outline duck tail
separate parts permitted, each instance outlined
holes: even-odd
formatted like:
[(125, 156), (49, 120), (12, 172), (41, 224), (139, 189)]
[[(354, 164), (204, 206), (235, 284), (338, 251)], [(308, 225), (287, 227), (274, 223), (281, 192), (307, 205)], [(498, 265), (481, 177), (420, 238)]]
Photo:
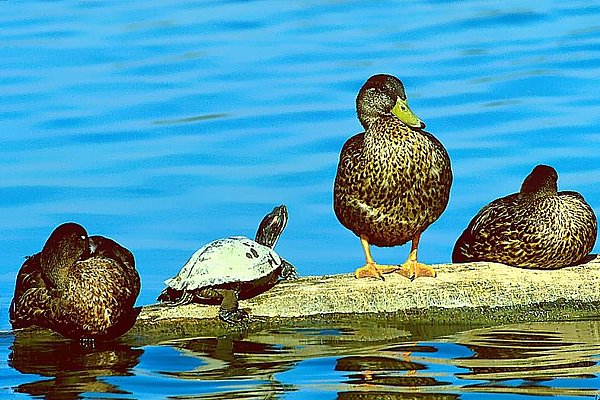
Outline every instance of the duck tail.
[(138, 316), (143, 308), (141, 307), (134, 307), (126, 312), (115, 325), (111, 326), (101, 337), (104, 339), (114, 339), (119, 337), (123, 335), (129, 331), (134, 325)]

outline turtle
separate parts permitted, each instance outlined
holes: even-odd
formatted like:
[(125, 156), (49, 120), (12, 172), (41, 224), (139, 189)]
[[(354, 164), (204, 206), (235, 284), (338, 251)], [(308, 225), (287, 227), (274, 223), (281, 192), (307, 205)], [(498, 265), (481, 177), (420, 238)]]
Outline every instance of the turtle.
[(558, 172), (550, 165), (537, 165), (523, 181), (520, 191), (497, 199), (482, 208), (473, 218), (457, 240), (452, 255), (453, 262), (458, 263), (481, 261), (490, 261), (503, 263), (510, 266), (535, 269), (555, 269), (579, 263), (592, 251), (597, 237), (597, 220), (593, 210), (581, 194), (573, 191), (558, 191)]
[[(341, 223), (359, 237), (367, 263), (355, 271), (355, 278), (372, 277), (383, 279), (382, 273), (396, 272), (411, 279), (421, 276), (436, 277), (436, 272), (430, 267), (418, 262), (417, 251), (421, 235), (446, 209), (453, 177), (448, 153), (440, 141), (424, 129), (425, 125), (409, 108), (403, 83), (393, 75), (379, 74), (370, 77), (361, 88), (355, 100), (358, 118), (365, 131), (355, 135), (346, 141), (342, 148), (334, 185), (333, 198), (335, 215)], [(409, 241), (412, 245), (408, 260), (402, 265), (380, 265), (375, 262), (370, 251), (370, 245), (389, 247), (402, 245)]]
[(238, 300), (251, 298), (270, 289), (281, 279), (294, 279), (298, 277), (295, 267), (276, 253), (273, 249), (287, 224), (288, 214), (286, 205), (278, 205), (263, 218), (253, 240), (243, 236), (234, 236), (218, 239), (203, 246), (192, 255), (176, 276), (165, 281), (166, 287), (156, 300), (172, 305), (182, 305), (191, 303), (220, 304), (218, 315), (221, 320), (232, 325), (243, 323), (248, 319), (248, 313), (238, 307)]
[(17, 276), (14, 294), (9, 311), (11, 324), (14, 329), (25, 328), (33, 325), (48, 328), (66, 337), (84, 342), (100, 339), (113, 339), (124, 334), (133, 326), (141, 308), (133, 306), (140, 291), (140, 277), (135, 268), (135, 259), (130, 251), (111, 239), (99, 235), (89, 236), (82, 226), (72, 221), (60, 225), (52, 232), (41, 251), (27, 258), (21, 267)]

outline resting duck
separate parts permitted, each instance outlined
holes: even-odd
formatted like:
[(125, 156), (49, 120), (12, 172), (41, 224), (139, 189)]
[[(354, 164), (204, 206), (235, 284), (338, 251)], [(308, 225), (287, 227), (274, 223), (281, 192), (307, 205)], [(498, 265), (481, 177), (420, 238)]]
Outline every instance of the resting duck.
[(115, 338), (127, 332), (133, 325), (141, 309), (133, 307), (140, 290), (140, 280), (132, 253), (112, 240), (101, 236), (89, 236), (82, 226), (75, 223), (65, 223), (55, 229), (46, 242), (41, 252), (35, 254), (27, 259), (18, 273), (14, 295), (10, 308), (10, 321), (13, 328), (24, 328), (34, 325), (51, 329), (69, 338), (86, 340)]
[(579, 193), (571, 191), (558, 192), (557, 182), (558, 174), (553, 167), (545, 165), (537, 165), (525, 179), (519, 192), (495, 200), (480, 210), (471, 221), (455, 244), (452, 257), (453, 262), (486, 261), (494, 261), (517, 267), (541, 269), (556, 269), (581, 262), (593, 249), (597, 233), (597, 221), (593, 210)]
[[(375, 75), (368, 79), (359, 91), (356, 102), (358, 118), (365, 130), (349, 139), (342, 148), (334, 188), (334, 210), (339, 221), (359, 237), (365, 254), (366, 264), (355, 271), (356, 278), (371, 276), (381, 278), (383, 273), (397, 272), (412, 279), (419, 276), (436, 276), (435, 270), (418, 262), (417, 255), (420, 236), (444, 211), (448, 203), (452, 177), (450, 159), (443, 145), (431, 134), (423, 130), (426, 125), (409, 109), (403, 83), (392, 75)], [(371, 255), (370, 245), (391, 247), (404, 244), (409, 241), (413, 241), (409, 259), (401, 266), (376, 264)]]

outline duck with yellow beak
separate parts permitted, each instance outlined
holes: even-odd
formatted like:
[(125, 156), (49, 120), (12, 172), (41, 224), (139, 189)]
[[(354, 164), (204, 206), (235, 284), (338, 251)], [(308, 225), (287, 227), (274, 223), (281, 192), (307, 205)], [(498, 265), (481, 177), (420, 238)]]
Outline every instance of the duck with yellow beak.
[[(450, 160), (446, 150), (439, 140), (424, 130), (425, 124), (409, 109), (403, 83), (394, 76), (381, 74), (370, 77), (359, 91), (356, 102), (358, 118), (365, 130), (346, 141), (341, 152), (334, 188), (334, 210), (339, 221), (359, 237), (365, 254), (366, 264), (355, 271), (356, 278), (369, 277), (383, 278), (384, 273), (397, 272), (411, 279), (421, 276), (435, 277), (437, 273), (432, 268), (418, 262), (417, 254), (420, 235), (440, 216), (447, 206), (452, 179)], [(370, 251), (370, 245), (389, 247), (402, 245), (409, 241), (413, 242), (408, 260), (403, 265), (380, 265), (375, 262)]]

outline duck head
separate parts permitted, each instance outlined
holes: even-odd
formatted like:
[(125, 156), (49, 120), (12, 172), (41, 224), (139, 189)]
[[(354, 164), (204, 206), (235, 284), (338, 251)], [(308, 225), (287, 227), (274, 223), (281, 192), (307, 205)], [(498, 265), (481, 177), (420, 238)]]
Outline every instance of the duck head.
[(286, 226), (288, 218), (288, 213), (285, 205), (281, 205), (275, 207), (271, 212), (264, 217), (260, 224), (256, 234), (255, 240), (256, 242), (265, 246), (273, 248), (274, 247)]
[(558, 189), (557, 185), (558, 175), (556, 171), (553, 167), (545, 165), (537, 165), (525, 179), (521, 187), (520, 193), (531, 195), (554, 195), (557, 193)]
[(425, 124), (416, 116), (409, 107), (403, 84), (399, 79), (393, 76), (384, 74), (378, 74), (369, 78), (360, 90), (356, 100), (356, 104), (358, 117), (365, 130), (367, 130), (372, 120), (376, 117), (386, 116), (389, 117), (396, 117), (406, 125), (415, 129), (421, 129), (425, 128)]
[(88, 235), (85, 229), (80, 225), (71, 222), (60, 225), (55, 229), (47, 240), (40, 255), (40, 265), (44, 276), (51, 285), (59, 288), (66, 283), (67, 276), (69, 267), (78, 261), (87, 258), (90, 251)]

